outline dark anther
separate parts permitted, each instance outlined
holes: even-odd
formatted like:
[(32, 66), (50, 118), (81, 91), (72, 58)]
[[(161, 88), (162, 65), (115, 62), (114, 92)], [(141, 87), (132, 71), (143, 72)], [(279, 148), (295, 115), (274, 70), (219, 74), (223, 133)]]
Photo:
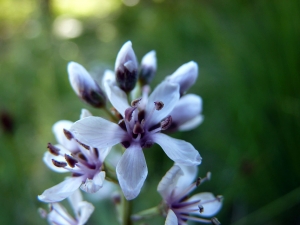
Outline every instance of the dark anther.
[(136, 107), (141, 100), (143, 98), (139, 98), (137, 99), (132, 101), (131, 104), (132, 107)]
[(201, 213), (203, 213), (204, 209), (204, 207), (203, 206), (199, 204), (198, 206), (200, 214)]
[(156, 110), (158, 110), (158, 111), (162, 109), (164, 107), (164, 103), (160, 101), (156, 101), (158, 102), (154, 102)]
[(82, 176), (82, 174), (76, 173), (72, 173), (72, 177), (77, 177)]
[(58, 156), (59, 154), (60, 149), (54, 146), (50, 143), (48, 143), (47, 147), (50, 153), (54, 155)]
[(65, 162), (60, 162), (53, 159), (52, 158), (52, 163), (57, 167), (66, 167), (67, 165), (67, 163)]
[(63, 131), (67, 139), (70, 140), (74, 137), (73, 136), (71, 132), (65, 129), (63, 129)]
[(118, 124), (124, 131), (127, 131), (126, 125), (124, 119), (123, 119), (119, 121)]
[(74, 158), (69, 155), (65, 154), (65, 158), (67, 162), (70, 167), (74, 168), (76, 163), (78, 163), (78, 161), (74, 159)]
[(196, 181), (196, 186), (198, 187), (201, 183), (201, 178), (199, 176)]
[(144, 129), (143, 128), (139, 122), (138, 122), (134, 125), (133, 132), (135, 134), (139, 134), (144, 133)]
[(161, 129), (164, 130), (168, 129), (172, 123), (172, 118), (170, 115), (167, 117), (162, 121), (161, 122)]
[(220, 225), (221, 224), (216, 217), (213, 217), (211, 220), (212, 224), (216, 225)]
[(93, 148), (94, 153), (97, 158), (99, 158), (99, 152), (97, 148)]
[(215, 197), (217, 198), (216, 199), (220, 202), (223, 200), (223, 196), (219, 195)]
[(78, 158), (83, 160), (86, 161), (87, 161), (87, 159), (84, 154), (80, 153), (78, 153), (77, 156)]
[(124, 148), (128, 148), (130, 146), (130, 142), (128, 141), (125, 141), (121, 142), (121, 143)]
[(127, 108), (125, 111), (125, 119), (128, 121), (130, 121), (132, 117), (132, 115), (134, 111), (136, 108), (137, 107), (129, 107), (131, 108)]
[(87, 145), (82, 143), (76, 139), (77, 142), (86, 149), (89, 150), (90, 150), (90, 146)]
[(141, 124), (144, 119), (145, 117), (145, 112), (146, 111), (142, 110), (140, 112), (139, 110), (138, 116), (138, 120)]

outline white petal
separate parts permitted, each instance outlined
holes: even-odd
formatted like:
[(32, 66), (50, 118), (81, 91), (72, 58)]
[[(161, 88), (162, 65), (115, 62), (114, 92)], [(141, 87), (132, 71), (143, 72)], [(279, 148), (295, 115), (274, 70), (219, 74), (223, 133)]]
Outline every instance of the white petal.
[(104, 87), (108, 98), (114, 108), (124, 117), (125, 117), (125, 110), (130, 107), (128, 103), (127, 97), (126, 93), (117, 86), (116, 85), (107, 83)]
[(75, 122), (71, 128), (71, 131), (78, 140), (83, 143), (90, 146), (98, 148), (100, 155), (102, 149), (105, 149), (114, 145), (120, 143), (126, 134), (126, 132), (121, 129), (118, 125), (102, 118), (98, 117), (91, 116)]
[(198, 64), (192, 61), (185, 64), (184, 64), (180, 67), (170, 76), (165, 79), (170, 82), (179, 84), (180, 86), (180, 93), (182, 94), (186, 92), (195, 82), (197, 78), (198, 74)]
[[(61, 173), (67, 172), (69, 171), (62, 167), (57, 167), (53, 164), (52, 159), (53, 159), (60, 162), (65, 162), (65, 158), (64, 157), (60, 155), (56, 156), (52, 154), (49, 152), (45, 152), (44, 155), (43, 160), (46, 165), (52, 170), (56, 172)], [(60, 148), (62, 152), (62, 150), (64, 148)], [(65, 154), (71, 154), (69, 153), (71, 152), (67, 153)]]
[(79, 188), (79, 187), (82, 183), (81, 177), (70, 177), (72, 178), (68, 178), (62, 182), (46, 190), (40, 195), (38, 196), (39, 200), (44, 202), (51, 203), (61, 201), (66, 198), (73, 194), (75, 190)]
[(170, 158), (175, 162), (182, 165), (189, 166), (198, 165), (200, 164), (202, 159), (200, 156), (199, 152), (189, 143), (182, 140), (175, 139), (161, 133), (157, 133), (153, 135), (153, 141), (160, 145), (165, 152), (168, 156)]
[(129, 200), (134, 199), (139, 193), (143, 185), (146, 178), (148, 172), (146, 163), (144, 155), (142, 150), (140, 146), (131, 144), (131, 146), (126, 149), (117, 166), (116, 170), (118, 179), (122, 190), (126, 199)]
[(201, 214), (198, 210), (196, 214), (201, 216), (204, 217), (211, 217), (218, 213), (222, 206), (222, 201), (216, 200), (216, 197), (211, 193), (207, 192), (203, 192), (195, 195), (190, 198), (189, 201), (197, 200), (201, 200), (200, 203), (204, 208), (204, 210)]
[(141, 67), (151, 68), (152, 70), (156, 71), (157, 66), (156, 53), (153, 49), (152, 51), (148, 52), (142, 59), (141, 63)]
[(92, 116), (92, 114), (89, 110), (85, 109), (82, 109), (81, 112), (80, 119), (82, 119), (89, 116)]
[(132, 67), (137, 68), (137, 62), (135, 54), (132, 48), (132, 44), (131, 41), (127, 41), (121, 48), (119, 52), (118, 53), (115, 64), (115, 70), (116, 72), (118, 68), (123, 66), (126, 62), (131, 61), (135, 65), (132, 65)]
[(78, 206), (79, 210), (80, 217), (77, 219), (79, 219), (78, 221), (78, 225), (82, 225), (86, 223), (93, 212), (94, 210), (94, 206), (90, 203), (85, 201), (81, 201), (83, 202), (80, 202)]
[(72, 195), (68, 198), (70, 204), (74, 212), (77, 218), (79, 215), (79, 203), (83, 201), (82, 195), (80, 190), (78, 189), (76, 189)]
[(159, 183), (157, 189), (157, 190), (161, 195), (165, 201), (169, 202), (169, 199), (171, 196), (172, 191), (174, 190), (178, 182), (178, 180), (183, 174), (183, 173), (180, 167), (176, 165), (174, 165), (165, 175)]
[(155, 89), (151, 94), (149, 97), (147, 106), (146, 107), (146, 118), (154, 108), (154, 102), (159, 101), (163, 102), (164, 105), (162, 109), (153, 113), (153, 115), (148, 122), (151, 125), (149, 126), (154, 125), (160, 122), (171, 113), (174, 107), (179, 99), (179, 86), (180, 85), (171, 83), (165, 82), (161, 82)]
[(197, 116), (190, 120), (185, 122), (186, 123), (181, 124), (178, 128), (179, 131), (188, 131), (193, 129), (197, 127), (203, 122), (204, 118), (202, 115), (197, 115)]
[(94, 202), (96, 202), (105, 199), (110, 199), (115, 191), (117, 191), (118, 188), (117, 185), (112, 182), (110, 182), (106, 180), (104, 180), (104, 182), (103, 186), (100, 191), (99, 191), (92, 195), (88, 195), (87, 198)]
[(198, 173), (198, 166), (189, 166), (179, 165), (183, 172), (183, 176), (180, 176), (177, 183), (177, 193), (181, 193), (189, 186), (195, 181)]
[(51, 205), (53, 209), (51, 211), (48, 215), (48, 220), (50, 224), (58, 224), (69, 225), (76, 224), (76, 221), (71, 217), (63, 206), (58, 203), (54, 203)]
[(103, 185), (103, 184), (105, 177), (105, 173), (106, 172), (102, 171), (101, 172), (94, 176), (94, 178), (92, 179), (87, 178), (84, 184), (81, 185), (81, 190), (82, 190), (89, 193), (94, 193), (98, 191)]
[(167, 217), (165, 223), (165, 225), (178, 225), (178, 220), (176, 215), (170, 208), (168, 211)]
[(60, 144), (70, 151), (72, 152), (77, 151), (78, 151), (78, 145), (74, 139), (70, 140), (67, 139), (65, 135), (63, 130), (65, 129), (69, 131), (70, 131), (70, 129), (73, 124), (73, 122), (66, 120), (62, 120), (57, 122), (53, 125), (52, 130), (59, 144)]
[(179, 126), (188, 121), (194, 118), (199, 115), (202, 110), (202, 100), (199, 96), (192, 94), (188, 94), (179, 99), (179, 100), (170, 115), (172, 116), (172, 123), (177, 124), (175, 125)]

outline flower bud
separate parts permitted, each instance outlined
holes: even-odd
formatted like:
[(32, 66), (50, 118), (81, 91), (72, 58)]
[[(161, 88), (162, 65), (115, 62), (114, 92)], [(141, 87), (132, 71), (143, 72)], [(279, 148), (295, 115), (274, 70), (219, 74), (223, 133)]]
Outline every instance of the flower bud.
[(139, 78), (143, 86), (149, 84), (152, 80), (156, 72), (157, 66), (156, 56), (156, 52), (153, 50), (148, 53), (142, 58), (140, 76), (139, 74)]
[(180, 67), (171, 75), (166, 78), (168, 82), (178, 83), (180, 86), (180, 94), (183, 95), (195, 82), (197, 78), (198, 74), (198, 64), (192, 61), (191, 62), (184, 64)]
[(117, 56), (115, 65), (116, 81), (118, 85), (121, 89), (127, 93), (133, 90), (136, 84), (138, 77), (138, 63), (134, 52), (132, 48), (132, 43), (128, 40), (122, 47)]
[(91, 105), (95, 107), (100, 107), (104, 106), (105, 102), (105, 96), (103, 92), (99, 86), (83, 66), (75, 62), (69, 62), (68, 67), (69, 79), (72, 87), (75, 92), (82, 100)]

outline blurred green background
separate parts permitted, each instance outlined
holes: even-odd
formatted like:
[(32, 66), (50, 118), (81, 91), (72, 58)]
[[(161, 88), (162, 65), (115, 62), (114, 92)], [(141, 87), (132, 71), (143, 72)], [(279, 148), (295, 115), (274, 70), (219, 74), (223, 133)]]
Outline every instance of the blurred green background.
[[(156, 50), (158, 62), (158, 71), (152, 87), (183, 64), (192, 60), (196, 61), (201, 69), (197, 83), (189, 90), (203, 97), (205, 122), (195, 130), (183, 133), (176, 133), (172, 136), (191, 142), (204, 158), (199, 170), (199, 176), (204, 176), (208, 170), (212, 172), (212, 180), (200, 186), (197, 191), (207, 191), (224, 195), (224, 205), (217, 217), (224, 224), (300, 224), (300, 90), (300, 5), (299, 1), (223, 0), (123, 0), (0, 0), (0, 111), (1, 115), (0, 146), (1, 153), (0, 162), (0, 224), (47, 224), (37, 213), (38, 208), (47, 206), (37, 200), (36, 195), (63, 180), (64, 176), (50, 171), (41, 161), (48, 142), (56, 143), (50, 127), (60, 119), (78, 120), (80, 109), (84, 107), (99, 115), (97, 111), (78, 100), (69, 84), (66, 68), (68, 61), (78, 61), (97, 77), (106, 68), (113, 69), (116, 56), (123, 43), (131, 39), (138, 59), (152, 49)], [(154, 206), (161, 201), (156, 189), (158, 182), (170, 167), (172, 163), (157, 145), (148, 150), (144, 150), (149, 170), (149, 175), (141, 194), (134, 202), (134, 212)], [(96, 209), (88, 224), (116, 224), (112, 200), (95, 203)], [(164, 224), (161, 218), (145, 221), (149, 224)]]

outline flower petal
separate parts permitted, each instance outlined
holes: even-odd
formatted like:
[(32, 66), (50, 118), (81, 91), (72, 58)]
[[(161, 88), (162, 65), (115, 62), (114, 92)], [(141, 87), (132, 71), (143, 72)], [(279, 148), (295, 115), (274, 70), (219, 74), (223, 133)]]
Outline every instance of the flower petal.
[[(65, 158), (64, 157), (60, 155), (56, 156), (54, 155), (49, 152), (45, 152), (44, 155), (43, 160), (46, 165), (52, 170), (59, 173), (70, 172), (64, 168), (66, 167), (58, 167), (53, 164), (52, 159), (53, 159), (59, 162), (64, 162), (65, 160)], [(66, 154), (70, 154), (70, 152), (66, 152)], [(60, 150), (61, 152), (63, 148), (60, 148)]]
[(114, 108), (124, 117), (125, 115), (125, 110), (130, 107), (128, 103), (127, 97), (126, 93), (117, 86), (111, 83), (108, 83), (104, 85), (105, 91), (109, 100)]
[(71, 196), (69, 196), (68, 200), (70, 204), (71, 208), (72, 206), (73, 211), (76, 216), (77, 219), (79, 216), (79, 203), (83, 201), (82, 195), (80, 190), (78, 189), (77, 188)]
[(75, 122), (71, 128), (71, 131), (78, 140), (86, 145), (98, 148), (100, 155), (101, 153), (101, 149), (105, 149), (114, 145), (120, 143), (126, 134), (126, 132), (121, 129), (118, 125), (102, 118), (98, 117), (91, 116)]
[(78, 151), (78, 145), (74, 139), (68, 140), (64, 133), (64, 129), (68, 130), (68, 132), (73, 124), (73, 122), (66, 120), (60, 120), (53, 125), (52, 130), (59, 144), (60, 144), (70, 151), (73, 152)]
[(188, 94), (179, 99), (179, 100), (170, 115), (172, 116), (172, 123), (177, 126), (177, 127), (194, 118), (199, 115), (202, 110), (202, 100), (199, 96), (192, 94)]
[(189, 166), (179, 165), (183, 173), (183, 175), (179, 177), (177, 184), (177, 188), (176, 192), (179, 193), (181, 193), (196, 180), (196, 178), (198, 171), (198, 166)]
[(46, 190), (40, 195), (38, 197), (39, 200), (44, 202), (51, 203), (61, 201), (66, 198), (73, 194), (75, 190), (79, 188), (79, 187), (82, 183), (82, 178), (80, 177), (70, 177), (72, 178), (68, 178), (62, 182)]
[(86, 223), (93, 212), (94, 211), (94, 207), (91, 203), (84, 201), (83, 201), (78, 204), (80, 218), (79, 216), (78, 220), (79, 218), (78, 223), (78, 225), (82, 225)]
[(168, 156), (170, 158), (175, 162), (182, 165), (189, 166), (198, 165), (200, 164), (202, 159), (200, 156), (199, 152), (189, 143), (182, 140), (175, 139), (161, 133), (157, 133), (152, 136), (153, 137), (153, 141), (160, 145)]
[(193, 61), (186, 63), (179, 67), (172, 75), (167, 77), (166, 80), (173, 83), (178, 83), (180, 86), (180, 93), (181, 95), (185, 93), (195, 82), (197, 78), (198, 74), (198, 64)]
[(167, 217), (165, 223), (165, 225), (176, 225), (178, 224), (178, 220), (176, 215), (170, 208), (168, 211)]
[(60, 204), (58, 203), (55, 203), (51, 204), (52, 209), (50, 213), (48, 215), (48, 220), (49, 224), (64, 224), (66, 225), (71, 224), (75, 224), (76, 222), (68, 213), (64, 207)]
[(203, 122), (204, 118), (202, 115), (197, 115), (197, 116), (190, 120), (185, 122), (186, 123), (181, 124), (178, 128), (179, 131), (187, 131), (191, 130), (195, 128), (201, 124)]
[[(149, 97), (147, 106), (146, 107), (146, 116), (147, 120), (149, 119), (148, 123), (151, 125), (155, 125), (170, 114), (179, 99), (179, 86), (178, 84), (170, 83), (164, 81), (164, 82), (160, 83), (151, 94)], [(150, 114), (154, 107), (154, 102), (158, 102), (156, 101), (162, 101), (164, 105), (162, 109), (153, 113), (155, 115), (148, 118), (147, 117)]]
[(146, 178), (148, 172), (146, 163), (144, 155), (142, 150), (140, 146), (132, 144), (129, 148), (126, 149), (117, 166), (116, 170), (118, 179), (122, 190), (126, 199), (129, 200), (134, 199), (139, 193), (141, 189)]
[(218, 213), (222, 206), (222, 201), (218, 199), (211, 193), (207, 192), (203, 192), (195, 195), (190, 198), (189, 201), (200, 200), (200, 204), (203, 206), (204, 210), (201, 214), (198, 210), (195, 214), (199, 215), (203, 217), (211, 217)]
[(82, 119), (89, 116), (92, 116), (92, 114), (89, 110), (85, 109), (82, 109), (81, 112), (80, 119)]
[(101, 172), (94, 176), (93, 179), (91, 179), (87, 178), (84, 184), (81, 185), (81, 190), (82, 190), (88, 193), (94, 193), (98, 191), (103, 185), (103, 184), (105, 177), (105, 173), (106, 172), (102, 171)]
[(183, 174), (183, 173), (180, 167), (176, 165), (174, 165), (165, 175), (159, 183), (157, 189), (157, 190), (166, 202), (169, 202), (171, 195), (172, 192), (175, 188), (178, 182), (178, 180)]

